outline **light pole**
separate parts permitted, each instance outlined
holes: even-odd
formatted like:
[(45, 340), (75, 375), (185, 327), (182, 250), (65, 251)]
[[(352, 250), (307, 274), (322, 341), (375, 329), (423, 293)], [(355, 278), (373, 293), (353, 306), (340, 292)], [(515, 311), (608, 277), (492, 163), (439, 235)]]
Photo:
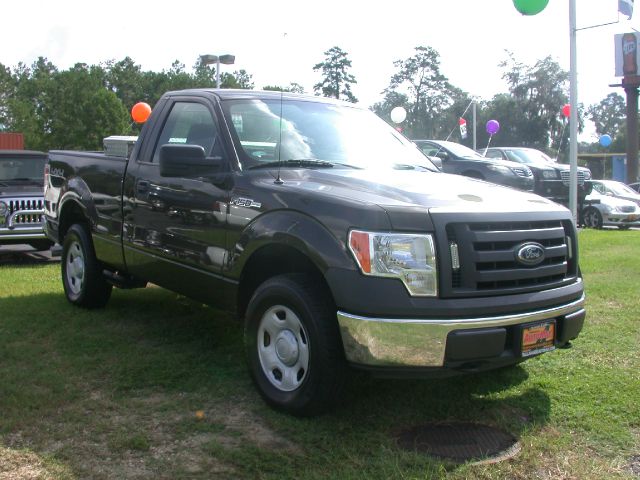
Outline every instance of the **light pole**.
[(578, 115), (577, 88), (577, 42), (576, 35), (577, 31), (576, 24), (576, 0), (570, 0), (569, 5), (570, 35), (570, 138), (570, 172), (569, 205), (576, 227), (579, 219), (577, 200), (577, 151)]
[(216, 64), (216, 88), (220, 88), (220, 64), (230, 65), (235, 63), (235, 56), (230, 54), (220, 55), (204, 54), (206, 55), (200, 55), (200, 60), (203, 65)]

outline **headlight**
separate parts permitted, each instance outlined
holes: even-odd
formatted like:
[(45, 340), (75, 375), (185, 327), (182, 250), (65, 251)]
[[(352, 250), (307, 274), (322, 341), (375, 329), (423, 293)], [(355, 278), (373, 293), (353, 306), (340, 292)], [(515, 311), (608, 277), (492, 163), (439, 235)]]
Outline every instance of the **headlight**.
[(587, 170), (584, 171), (584, 179), (586, 180), (590, 180), (592, 177), (591, 171), (587, 169)]
[(513, 173), (510, 168), (505, 166), (499, 165), (487, 165), (487, 169), (503, 174), (511, 174)]
[(548, 179), (552, 179), (557, 178), (557, 174), (555, 170), (543, 170), (542, 173), (542, 177)]
[(353, 230), (349, 234), (349, 247), (357, 262), (363, 274), (371, 276), (398, 278), (403, 282), (411, 296), (437, 296), (437, 273), (434, 242), (432, 235), (426, 234), (409, 234), (368, 232)]
[[(626, 212), (624, 206), (620, 205), (616, 205), (612, 210), (618, 213), (629, 213), (628, 211)], [(635, 211), (631, 213), (635, 213)]]
[(4, 216), (8, 210), (8, 207), (6, 203), (1, 201), (0, 202), (0, 215)]

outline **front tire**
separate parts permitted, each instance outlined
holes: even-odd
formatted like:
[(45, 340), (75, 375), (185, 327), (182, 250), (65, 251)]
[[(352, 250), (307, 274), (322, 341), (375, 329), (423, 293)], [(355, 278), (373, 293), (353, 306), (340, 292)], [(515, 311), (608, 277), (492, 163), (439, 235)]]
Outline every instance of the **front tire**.
[(340, 399), (347, 367), (345, 362), (332, 299), (317, 281), (305, 274), (288, 274), (274, 277), (266, 281), (257, 288), (249, 304), (245, 319), (245, 348), (252, 378), (259, 392), (266, 402), (275, 408), (297, 416), (313, 416), (324, 412), (330, 408)]
[(599, 210), (594, 207), (588, 207), (583, 214), (583, 220), (586, 227), (591, 228), (597, 229), (601, 229), (603, 225), (603, 220), (602, 215)]
[(102, 265), (96, 258), (92, 242), (86, 227), (80, 224), (75, 224), (70, 227), (65, 236), (63, 246), (61, 267), (62, 273), (62, 279), (65, 295), (69, 302), (85, 308), (99, 308), (104, 306), (109, 299), (112, 291), (112, 285), (107, 282), (102, 273)]

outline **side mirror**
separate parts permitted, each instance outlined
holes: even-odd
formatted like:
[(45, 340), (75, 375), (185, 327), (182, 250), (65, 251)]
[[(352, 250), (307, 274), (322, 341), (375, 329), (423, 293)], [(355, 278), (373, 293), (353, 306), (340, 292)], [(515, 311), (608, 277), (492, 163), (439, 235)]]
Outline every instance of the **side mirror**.
[(442, 150), (436, 153), (436, 157), (437, 157), (444, 161), (449, 159), (449, 155), (448, 152), (442, 151)]
[(222, 159), (218, 157), (206, 157), (205, 152), (203, 147), (199, 145), (181, 144), (165, 144), (160, 147), (159, 158), (160, 175), (164, 177), (176, 177), (189, 178), (209, 174), (220, 167), (222, 163)]

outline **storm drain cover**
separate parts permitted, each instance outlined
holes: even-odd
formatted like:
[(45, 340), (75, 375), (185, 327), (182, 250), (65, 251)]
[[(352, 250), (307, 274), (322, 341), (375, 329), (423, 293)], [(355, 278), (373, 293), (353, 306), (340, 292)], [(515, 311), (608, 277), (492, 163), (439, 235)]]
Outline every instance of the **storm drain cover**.
[(411, 427), (400, 432), (396, 437), (399, 446), (404, 449), (459, 463), (471, 461), (496, 462), (515, 456), (520, 451), (519, 444), (514, 436), (499, 429), (485, 425), (469, 423), (435, 423)]

